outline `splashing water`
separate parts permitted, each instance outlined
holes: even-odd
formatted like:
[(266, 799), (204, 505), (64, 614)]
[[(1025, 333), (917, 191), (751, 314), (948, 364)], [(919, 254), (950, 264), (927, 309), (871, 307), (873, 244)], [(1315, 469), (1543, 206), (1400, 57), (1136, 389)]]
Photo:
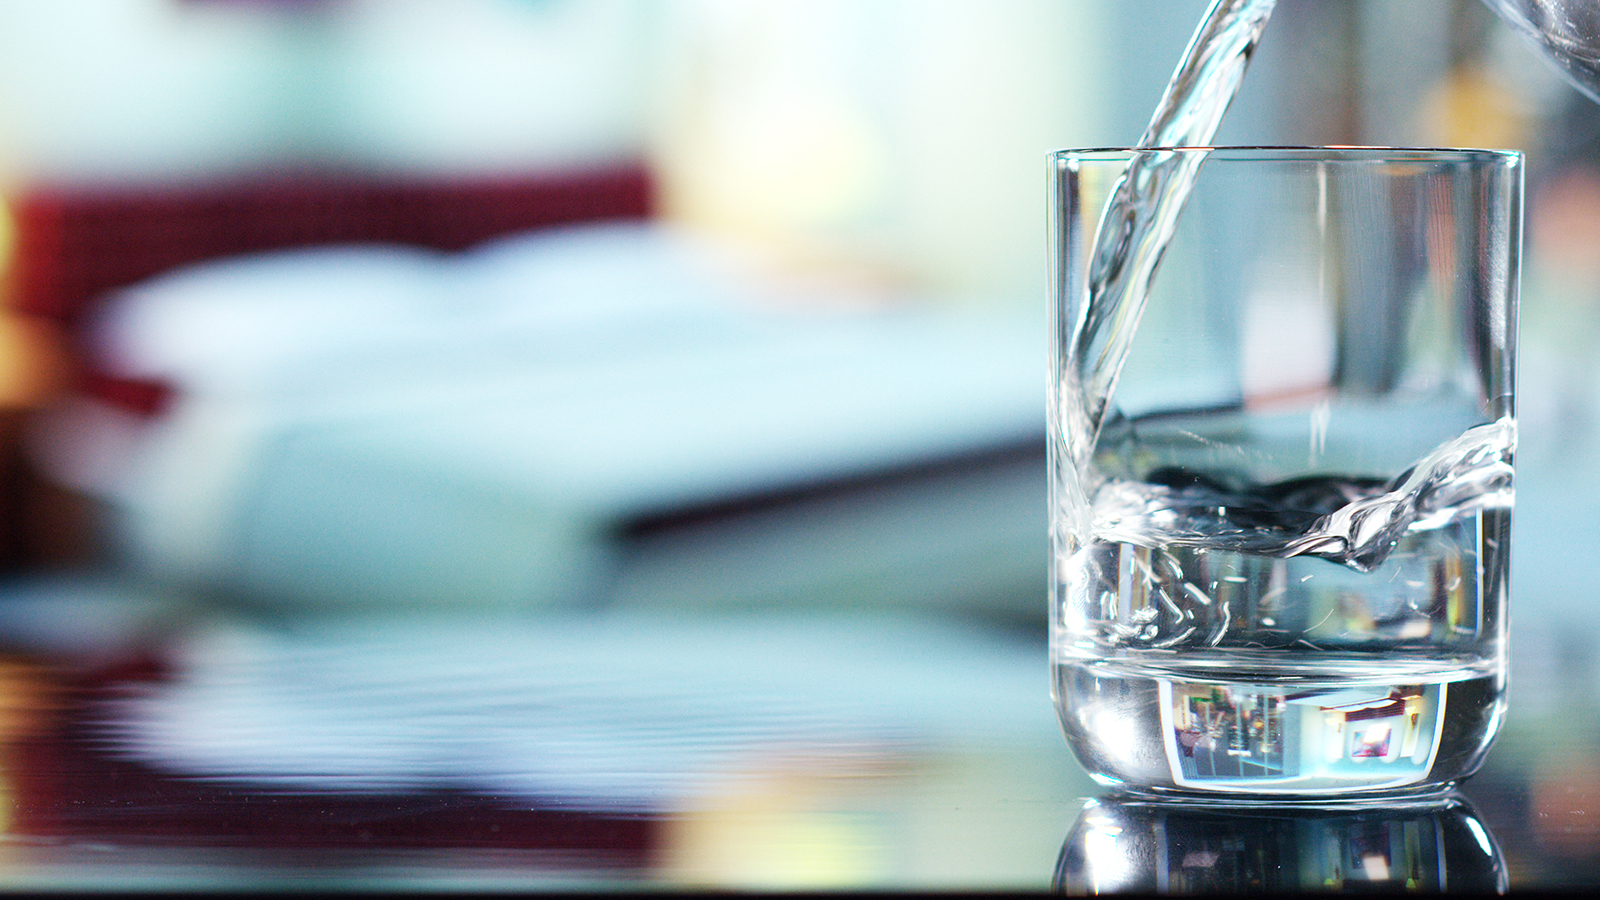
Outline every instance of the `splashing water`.
[(1096, 540), (1154, 548), (1180, 546), (1277, 557), (1316, 556), (1365, 572), (1381, 566), (1407, 532), (1428, 532), (1487, 509), (1506, 509), (1512, 505), (1512, 461), (1516, 438), (1515, 421), (1505, 418), (1470, 429), (1438, 446), (1391, 483), (1344, 477), (1301, 478), (1269, 484), (1231, 484), (1214, 477), (1177, 469), (1157, 470), (1143, 482), (1112, 480), (1101, 486), (1094, 499)]

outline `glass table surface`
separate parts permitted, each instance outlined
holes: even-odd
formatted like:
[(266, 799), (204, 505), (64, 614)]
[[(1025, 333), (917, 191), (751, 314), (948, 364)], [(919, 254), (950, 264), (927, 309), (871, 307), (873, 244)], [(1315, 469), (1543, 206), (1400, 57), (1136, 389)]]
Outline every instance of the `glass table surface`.
[(102, 580), (39, 580), (0, 607), (0, 889), (34, 890), (295, 888), (507, 891), (653, 889), (1055, 889), (1073, 892), (1392, 886), (1481, 890), (1600, 882), (1600, 712), (1588, 699), (1584, 644), (1522, 647), (1531, 662), (1514, 682), (1512, 715), (1484, 771), (1453, 795), (1422, 804), (1275, 809), (1139, 803), (1103, 793), (1070, 757), (1051, 712), (1042, 626), (957, 615), (836, 610), (616, 611), (573, 614), (293, 616), (156, 601)]

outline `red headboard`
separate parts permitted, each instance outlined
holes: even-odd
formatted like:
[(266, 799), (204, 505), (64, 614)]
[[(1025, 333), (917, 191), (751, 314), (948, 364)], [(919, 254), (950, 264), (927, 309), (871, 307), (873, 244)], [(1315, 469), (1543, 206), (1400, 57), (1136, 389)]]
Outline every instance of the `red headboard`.
[(621, 167), (515, 178), (463, 180), (287, 175), (237, 182), (171, 186), (41, 189), (24, 191), (9, 200), (17, 237), (7, 274), (10, 305), (16, 312), (71, 322), (99, 295), (180, 265), (230, 255), (317, 244), (379, 242), (458, 250), (499, 235), (572, 222), (648, 217), (653, 211), (652, 181), (642, 166)]
[[(4, 305), (52, 336), (45, 343), (59, 351), (42, 352), (25, 364), (51, 373), (35, 379), (46, 385), (59, 384), (133, 410), (153, 413), (167, 400), (166, 385), (108, 378), (77, 360), (78, 327), (91, 304), (108, 292), (182, 265), (225, 256), (328, 243), (395, 243), (455, 251), (500, 235), (575, 222), (645, 218), (654, 213), (653, 182), (642, 165), (624, 166), (514, 177), (476, 179), (337, 175), (274, 175), (224, 182), (131, 186), (23, 187), (4, 198), (14, 223), (14, 246), (4, 266)], [(0, 571), (30, 562), (74, 562), (93, 554), (94, 510), (80, 499), (38, 477), (19, 449), (26, 408), (0, 407)]]

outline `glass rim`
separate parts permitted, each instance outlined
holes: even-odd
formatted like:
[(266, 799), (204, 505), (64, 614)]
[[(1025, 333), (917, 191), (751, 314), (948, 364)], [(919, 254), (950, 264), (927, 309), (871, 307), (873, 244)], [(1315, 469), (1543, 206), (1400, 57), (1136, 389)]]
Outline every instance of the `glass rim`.
[(1457, 162), (1482, 163), (1503, 162), (1520, 163), (1525, 156), (1521, 150), (1479, 148), (1339, 145), (1309, 146), (1251, 145), (1243, 146), (1109, 147), (1056, 149), (1047, 155), (1054, 160), (1124, 161), (1143, 155), (1174, 153), (1202, 154), (1210, 158), (1240, 161), (1355, 161), (1378, 162)]

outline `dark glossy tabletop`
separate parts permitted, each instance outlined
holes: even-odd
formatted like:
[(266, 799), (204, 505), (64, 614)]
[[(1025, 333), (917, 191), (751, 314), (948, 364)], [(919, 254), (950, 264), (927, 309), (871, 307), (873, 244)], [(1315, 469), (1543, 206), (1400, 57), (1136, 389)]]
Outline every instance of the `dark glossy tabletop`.
[[(0, 660), (1, 886), (11, 888), (385, 887), (496, 890), (644, 887), (1143, 890), (1384, 884), (1473, 889), (1591, 883), (1600, 857), (1600, 717), (1582, 690), (1555, 677), (1589, 673), (1576, 663), (1536, 666), (1517, 682), (1510, 721), (1485, 770), (1456, 795), (1428, 804), (1335, 809), (1242, 810), (1132, 803), (1101, 795), (1065, 750), (1049, 706), (1039, 630), (949, 615), (771, 611), (695, 615), (629, 612), (566, 616), (374, 616), (297, 618), (149, 601), (102, 581), (42, 579), (11, 600), (3, 623), (14, 649)], [(58, 604), (41, 620), (46, 593)]]
[(86, 600), (70, 616), (89, 633), (93, 616), (118, 624), (63, 654), (67, 641), (29, 615), (72, 583), (32, 586), (6, 610), (18, 650), (0, 662), (5, 816), (0, 887), (396, 886), (518, 890), (580, 886), (877, 887), (1038, 887), (1050, 885), (1061, 844), (1092, 785), (1070, 761), (1051, 719), (1040, 634), (957, 618), (840, 612), (716, 614), (615, 613), (565, 617), (489, 616), (281, 619), (235, 611), (197, 613), (129, 598), (103, 583), (77, 583)]

